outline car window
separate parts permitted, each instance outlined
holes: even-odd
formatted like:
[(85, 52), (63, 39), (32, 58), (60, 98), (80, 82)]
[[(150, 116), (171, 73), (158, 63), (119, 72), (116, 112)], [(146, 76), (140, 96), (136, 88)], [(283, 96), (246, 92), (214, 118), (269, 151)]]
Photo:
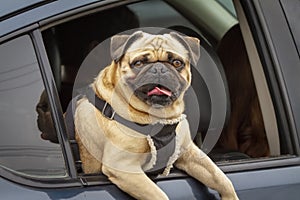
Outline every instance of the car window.
[[(195, 143), (205, 151), (215, 162), (228, 164), (232, 162), (255, 161), (261, 158), (282, 158), (279, 156), (292, 154), (290, 146), (282, 140), (283, 135), (278, 135), (275, 114), (270, 118), (274, 126), (270, 129), (266, 115), (264, 105), (261, 101), (264, 97), (257, 82), (257, 77), (253, 77), (253, 66), (250, 61), (245, 44), (245, 38), (242, 34), (240, 24), (237, 18), (232, 1), (227, 1), (221, 4), (217, 1), (210, 1), (203, 4), (199, 1), (194, 1), (186, 4), (179, 0), (170, 1), (150, 0), (114, 7), (84, 16), (73, 16), (69, 19), (65, 19), (46, 29), (42, 33), (48, 56), (56, 82), (64, 112), (72, 98), (74, 83), (77, 89), (86, 86), (92, 82), (99, 71), (111, 62), (109, 47), (109, 38), (116, 34), (133, 29), (149, 27), (156, 27), (165, 28), (180, 32), (183, 34), (199, 38), (201, 42), (201, 50), (200, 65), (193, 68), (193, 79), (192, 88), (195, 93), (197, 104), (192, 104), (187, 96), (187, 113), (193, 113), (187, 117), (196, 129), (193, 133)], [(87, 64), (89, 68), (84, 71), (86, 76), (79, 78), (78, 73)], [(217, 12), (200, 12), (196, 9), (208, 8)], [(105, 43), (105, 48), (97, 50), (98, 45)], [(264, 85), (265, 93), (269, 95), (268, 86)], [(270, 110), (274, 111), (270, 98)], [(87, 62), (86, 57), (95, 59)], [(265, 81), (264, 73), (260, 78)], [(200, 117), (194, 113), (200, 111)], [(215, 116), (222, 117), (214, 121)], [(274, 130), (273, 134), (268, 134)]]
[[(52, 142), (43, 139), (44, 125), (44, 120), (50, 115), (50, 110), (47, 103), (48, 101), (36, 56), (30, 37), (25, 35), (7, 42), (0, 45), (0, 61), (1, 65), (0, 74), (0, 108), (1, 112), (0, 119), (1, 134), (0, 147), (0, 167), (21, 174), (34, 177), (38, 176), (47, 178), (65, 176), (66, 170), (60, 145), (56, 141)], [(51, 130), (55, 135), (56, 133), (53, 127)], [(52, 121), (47, 122), (53, 125)]]

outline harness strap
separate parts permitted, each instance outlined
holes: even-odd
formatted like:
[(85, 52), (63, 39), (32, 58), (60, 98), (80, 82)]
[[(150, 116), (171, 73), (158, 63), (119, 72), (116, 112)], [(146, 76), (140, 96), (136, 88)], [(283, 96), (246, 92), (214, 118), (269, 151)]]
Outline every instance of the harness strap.
[(169, 161), (170, 157), (174, 154), (176, 146), (176, 133), (175, 131), (178, 124), (177, 122), (177, 124), (167, 125), (166, 125), (156, 134), (152, 136), (151, 137), (152, 140), (156, 149), (156, 161), (154, 165), (151, 169), (147, 170), (146, 173), (148, 175), (153, 175), (155, 176), (163, 173)]
[(122, 117), (116, 113), (110, 104), (109, 104), (105, 101), (99, 98), (91, 87), (88, 87), (88, 88), (85, 95), (89, 102), (93, 104), (97, 109), (101, 111), (101, 112), (106, 118), (117, 121), (119, 123), (129, 128), (145, 135), (151, 135), (149, 136), (155, 135), (166, 126), (168, 127), (169, 126), (173, 127), (174, 126), (168, 124), (164, 125), (159, 123), (153, 124), (142, 125), (128, 120)]
[(159, 123), (155, 124), (142, 125), (129, 121), (125, 119), (119, 115), (113, 110), (112, 106), (105, 101), (99, 98), (90, 86), (84, 95), (79, 95), (73, 98), (69, 104), (66, 111), (65, 116), (66, 126), (72, 150), (74, 155), (73, 156), (76, 164), (79, 168), (81, 164), (79, 155), (79, 151), (77, 143), (75, 139), (75, 134), (74, 113), (76, 106), (77, 101), (85, 96), (98, 110), (100, 110), (103, 115), (111, 120), (115, 120), (120, 123), (129, 128), (145, 135), (150, 136), (153, 142), (157, 152), (157, 162), (148, 173), (152, 175), (161, 173), (167, 165), (168, 159), (175, 151), (176, 142), (175, 141), (176, 133), (175, 131), (178, 123), (164, 125)]

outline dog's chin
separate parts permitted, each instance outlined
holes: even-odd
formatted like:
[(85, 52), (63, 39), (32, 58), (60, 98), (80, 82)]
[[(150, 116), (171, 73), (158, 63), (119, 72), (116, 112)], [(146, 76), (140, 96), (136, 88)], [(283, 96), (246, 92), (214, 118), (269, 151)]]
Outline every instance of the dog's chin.
[(162, 96), (161, 96), (154, 95), (149, 98), (147, 98), (145, 102), (149, 105), (154, 108), (160, 109), (168, 106), (172, 104), (173, 102), (170, 98), (164, 95)]
[(140, 87), (134, 91), (134, 95), (139, 99), (144, 102), (148, 105), (154, 108), (160, 109), (166, 107), (170, 106), (177, 98), (177, 93), (172, 91), (167, 88), (160, 85), (151, 84), (147, 84)]

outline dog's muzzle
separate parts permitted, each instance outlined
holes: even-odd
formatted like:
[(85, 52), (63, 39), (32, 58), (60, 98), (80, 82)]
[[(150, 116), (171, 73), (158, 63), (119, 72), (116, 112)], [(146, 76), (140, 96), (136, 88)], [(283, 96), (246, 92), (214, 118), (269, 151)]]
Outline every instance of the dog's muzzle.
[(130, 82), (130, 84), (134, 92), (134, 95), (149, 105), (156, 107), (162, 107), (170, 105), (177, 99), (184, 90), (187, 83), (182, 77), (176, 69), (168, 64), (161, 62), (156, 62), (154, 63), (150, 63), (146, 66), (141, 69), (137, 74), (136, 78)]

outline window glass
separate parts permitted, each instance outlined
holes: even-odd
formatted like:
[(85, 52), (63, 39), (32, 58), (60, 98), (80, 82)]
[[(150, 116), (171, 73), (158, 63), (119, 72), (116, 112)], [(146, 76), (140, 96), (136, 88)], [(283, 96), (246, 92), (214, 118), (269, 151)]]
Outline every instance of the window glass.
[[(0, 166), (26, 175), (48, 177), (65, 176), (66, 172), (61, 149), (59, 144), (50, 142), (47, 140), (42, 139), (43, 121), (46, 120), (48, 124), (53, 124), (51, 120), (47, 121), (45, 116), (50, 115), (50, 111), (47, 96), (44, 90), (44, 86), (34, 49), (29, 36), (26, 35), (0, 45), (0, 67), (0, 125), (1, 129), (0, 138)], [(56, 134), (53, 128), (52, 127), (53, 134)]]

